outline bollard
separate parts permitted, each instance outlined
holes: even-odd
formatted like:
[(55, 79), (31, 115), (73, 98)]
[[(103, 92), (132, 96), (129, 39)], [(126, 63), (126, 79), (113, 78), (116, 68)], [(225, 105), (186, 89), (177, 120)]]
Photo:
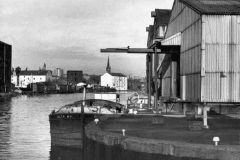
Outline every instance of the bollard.
[(133, 109), (129, 109), (129, 113), (132, 114), (133, 113)]
[(215, 146), (217, 146), (219, 141), (220, 141), (219, 137), (214, 137), (213, 140), (215, 142)]
[(125, 136), (125, 129), (123, 129), (122, 132), (123, 132), (123, 136)]
[(94, 120), (96, 124), (100, 121), (97, 119)]

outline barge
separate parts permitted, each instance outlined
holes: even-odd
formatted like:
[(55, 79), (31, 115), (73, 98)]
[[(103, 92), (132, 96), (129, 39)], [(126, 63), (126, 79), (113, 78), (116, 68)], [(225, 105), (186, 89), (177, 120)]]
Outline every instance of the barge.
[[(53, 110), (49, 116), (50, 127), (51, 143), (54, 146), (66, 146), (81, 147), (82, 145), (82, 124), (87, 125), (88, 123), (92, 121), (96, 118), (103, 115), (110, 114), (119, 114), (123, 112), (125, 107), (125, 106), (119, 103), (113, 102), (108, 100), (96, 99), (86, 99), (88, 100), (83, 100), (75, 102), (71, 104), (66, 105), (62, 107), (58, 110), (57, 111)], [(81, 108), (82, 104), (84, 109), (83, 119), (83, 123), (82, 123), (82, 119)]]

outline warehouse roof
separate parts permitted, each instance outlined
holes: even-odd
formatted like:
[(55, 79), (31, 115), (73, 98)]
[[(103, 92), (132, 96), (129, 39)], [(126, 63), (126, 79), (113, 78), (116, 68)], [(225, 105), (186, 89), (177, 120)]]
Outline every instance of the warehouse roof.
[(8, 45), (11, 46), (11, 45), (4, 42), (0, 41), (0, 44)]
[(148, 38), (147, 43), (147, 47), (150, 47), (153, 43), (154, 27), (153, 25), (149, 25)]
[(178, 0), (181, 2), (185, 4), (189, 7), (191, 8), (197, 12), (201, 14), (205, 14), (222, 15), (240, 15), (240, 0)]
[(161, 25), (168, 25), (169, 19), (170, 21), (171, 14), (171, 10), (165, 9), (155, 9), (156, 14), (155, 23), (154, 25), (158, 26)]

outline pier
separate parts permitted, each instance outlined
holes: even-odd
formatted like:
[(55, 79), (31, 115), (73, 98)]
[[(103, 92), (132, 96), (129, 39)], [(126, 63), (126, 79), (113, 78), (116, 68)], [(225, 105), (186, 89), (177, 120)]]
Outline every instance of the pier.
[[(120, 115), (118, 116), (106, 116), (101, 118), (97, 125), (94, 121), (86, 126), (86, 136), (84, 152), (84, 156), (86, 160), (96, 159), (113, 160), (118, 160), (123, 159), (127, 160), (138, 159), (146, 159), (150, 160), (161, 159), (175, 159), (173, 160), (182, 159), (186, 160), (205, 159), (218, 159), (222, 160), (231, 159), (240, 159), (239, 132), (240, 123), (238, 118), (233, 118), (225, 116), (215, 116), (209, 117), (209, 124), (211, 129), (208, 130), (194, 131), (189, 130), (189, 121), (185, 118), (181, 118), (175, 114), (175, 118), (171, 117), (160, 116), (163, 120), (163, 124), (153, 124), (151, 119), (155, 116), (147, 115), (138, 115), (128, 116)], [(219, 135), (220, 140), (219, 145), (215, 146), (212, 138)], [(125, 129), (125, 136), (124, 136), (121, 129)]]

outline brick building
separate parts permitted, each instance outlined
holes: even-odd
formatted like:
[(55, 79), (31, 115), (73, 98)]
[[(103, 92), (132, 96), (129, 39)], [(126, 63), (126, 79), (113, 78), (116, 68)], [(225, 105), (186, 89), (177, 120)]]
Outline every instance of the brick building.
[(0, 92), (7, 92), (11, 91), (11, 70), (12, 64), (11, 66), (12, 58), (12, 46), (3, 42), (0, 41)]
[(67, 72), (67, 80), (68, 84), (70, 84), (74, 85), (83, 81), (83, 71), (75, 70), (70, 70), (68, 71)]

